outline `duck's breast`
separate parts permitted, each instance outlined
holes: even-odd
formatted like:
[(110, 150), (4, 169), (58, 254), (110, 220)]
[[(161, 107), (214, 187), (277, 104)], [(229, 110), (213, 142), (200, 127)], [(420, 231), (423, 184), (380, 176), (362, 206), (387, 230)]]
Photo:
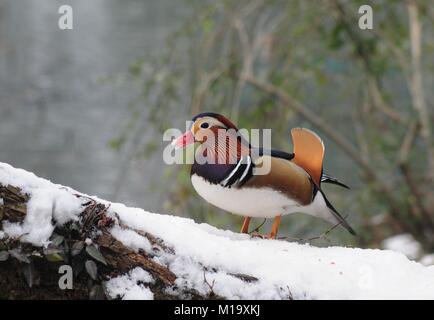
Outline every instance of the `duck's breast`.
[(219, 208), (232, 213), (244, 216), (267, 218), (271, 218), (283, 214), (289, 213), (288, 208), (298, 206), (295, 202), (282, 193), (270, 188), (252, 188), (248, 187), (236, 188), (230, 188), (208, 182), (203, 178), (194, 174), (191, 177), (192, 184), (198, 194), (208, 202)]

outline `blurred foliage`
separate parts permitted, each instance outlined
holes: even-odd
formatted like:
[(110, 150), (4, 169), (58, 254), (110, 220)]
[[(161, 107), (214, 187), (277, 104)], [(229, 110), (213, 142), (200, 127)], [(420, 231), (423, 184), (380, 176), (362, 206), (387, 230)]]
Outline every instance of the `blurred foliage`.
[[(141, 156), (161, 151), (157, 145), (140, 140), (145, 130), (155, 130), (159, 134), (202, 111), (213, 111), (225, 114), (242, 128), (273, 128), (273, 147), (289, 150), (289, 129), (295, 126), (310, 127), (323, 136), (327, 147), (325, 170), (351, 184), (354, 188), (350, 192), (327, 187), (327, 192), (342, 213), (351, 213), (349, 221), (358, 229), (359, 237), (353, 240), (343, 232), (334, 232), (331, 237), (360, 245), (377, 246), (386, 236), (399, 232), (410, 232), (428, 249), (434, 248), (433, 229), (429, 228), (421, 211), (428, 211), (429, 219), (433, 219), (433, 182), (428, 171), (430, 154), (426, 142), (418, 131), (406, 155), (405, 165), (418, 189), (413, 191), (398, 159), (411, 124), (420, 127), (418, 112), (414, 106), (416, 97), (412, 92), (413, 76), (408, 9), (410, 1), (304, 1), (300, 0), (214, 1), (186, 1), (191, 11), (183, 26), (168, 39), (166, 50), (155, 57), (146, 57), (130, 65), (130, 80), (141, 88), (141, 93), (132, 109), (131, 118), (118, 139), (112, 141), (111, 146), (116, 149), (123, 148), (128, 141), (133, 141), (132, 146)], [(189, 166), (169, 166), (160, 186), (167, 196), (166, 208), (170, 211), (218, 226), (238, 225), (242, 219), (228, 214), (223, 214), (200, 199), (193, 191), (189, 177)], [(253, 85), (244, 79), (243, 75), (249, 75), (278, 89), (306, 106), (352, 144), (360, 157), (378, 176), (374, 177), (353, 158), (342, 151), (340, 145), (323, 132), (323, 128), (314, 125), (272, 94)], [(417, 1), (417, 8), (423, 32), (421, 45), (423, 78), (426, 84), (433, 84), (433, 10), (430, 1)], [(302, 237), (321, 234), (328, 226), (317, 219), (298, 216), (284, 219), (283, 233)], [(374, 10), (374, 30), (360, 30), (358, 26), (358, 7), (369, 2)], [(426, 90), (424, 99), (432, 110), (433, 90)], [(432, 124), (432, 113), (428, 122)]]

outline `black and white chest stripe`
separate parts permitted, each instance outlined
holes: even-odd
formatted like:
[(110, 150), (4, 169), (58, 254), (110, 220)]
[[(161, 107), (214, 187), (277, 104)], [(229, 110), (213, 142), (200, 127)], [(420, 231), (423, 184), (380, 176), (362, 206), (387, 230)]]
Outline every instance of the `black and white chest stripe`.
[(245, 184), (248, 180), (253, 174), (254, 164), (250, 155), (241, 157), (241, 158), (233, 169), (229, 173), (225, 178), (221, 180), (219, 184), (225, 187), (240, 187)]

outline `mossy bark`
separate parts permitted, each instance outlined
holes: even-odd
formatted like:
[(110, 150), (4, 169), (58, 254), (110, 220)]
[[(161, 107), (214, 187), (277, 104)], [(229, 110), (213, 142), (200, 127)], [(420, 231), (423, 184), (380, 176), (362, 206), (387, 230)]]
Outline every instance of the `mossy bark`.
[[(51, 238), (52, 242), (47, 248), (38, 247), (7, 237), (0, 240), (0, 299), (107, 299), (104, 288), (104, 281), (116, 276), (127, 272), (136, 267), (141, 267), (151, 273), (155, 281), (150, 287), (156, 299), (172, 299), (178, 296), (166, 294), (165, 289), (169, 287), (174, 287), (176, 277), (167, 267), (152, 260), (153, 255), (145, 252), (136, 252), (124, 245), (113, 237), (108, 230), (116, 221), (106, 215), (108, 207), (82, 195), (75, 195), (83, 200), (83, 210), (80, 216), (79, 222), (69, 223), (61, 227), (56, 227)], [(30, 197), (18, 188), (10, 185), (5, 186), (0, 184), (0, 230), (4, 221), (19, 223), (24, 220), (27, 210), (27, 203)], [(66, 264), (71, 265), (74, 271), (73, 284), (73, 289), (59, 289), (59, 280), (62, 275), (59, 271), (59, 267)], [(139, 232), (142, 236), (146, 237), (151, 243), (155, 252), (161, 251), (174, 252), (161, 241), (149, 233)], [(89, 260), (93, 261), (97, 268), (97, 276), (92, 279), (91, 275), (86, 271), (85, 262)], [(201, 297), (195, 294), (195, 298)]]

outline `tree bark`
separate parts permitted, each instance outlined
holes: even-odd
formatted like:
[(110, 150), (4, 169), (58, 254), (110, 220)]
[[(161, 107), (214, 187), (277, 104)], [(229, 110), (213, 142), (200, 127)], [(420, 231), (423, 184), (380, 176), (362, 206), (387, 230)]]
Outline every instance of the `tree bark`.
[[(122, 228), (130, 229), (106, 215), (108, 206), (81, 194), (75, 194), (76, 197), (82, 198), (85, 202), (78, 222), (69, 222), (62, 226), (56, 227), (50, 239), (52, 243), (46, 248), (39, 247), (7, 237), (0, 238), (0, 299), (108, 299), (104, 285), (105, 281), (128, 272), (136, 267), (141, 267), (152, 275), (155, 281), (148, 286), (154, 295), (154, 299), (175, 299), (181, 296), (197, 299), (210, 298), (219, 298), (211, 292), (205, 296), (193, 290), (184, 290), (175, 294), (167, 294), (166, 289), (170, 288), (174, 289), (176, 277), (167, 267), (152, 260), (153, 255), (142, 251), (137, 252), (115, 239), (108, 230), (117, 223)], [(23, 222), (27, 212), (27, 203), (31, 197), (17, 187), (0, 184), (0, 232), (4, 222)], [(59, 267), (66, 264), (71, 265), (74, 271), (73, 289), (60, 290), (59, 283)], [(161, 240), (148, 233), (133, 230), (149, 240), (152, 245), (154, 253), (163, 250), (174, 255), (174, 251)], [(90, 273), (86, 272), (85, 262), (91, 260), (98, 268), (97, 276), (93, 279)], [(90, 245), (94, 250), (86, 250)]]

